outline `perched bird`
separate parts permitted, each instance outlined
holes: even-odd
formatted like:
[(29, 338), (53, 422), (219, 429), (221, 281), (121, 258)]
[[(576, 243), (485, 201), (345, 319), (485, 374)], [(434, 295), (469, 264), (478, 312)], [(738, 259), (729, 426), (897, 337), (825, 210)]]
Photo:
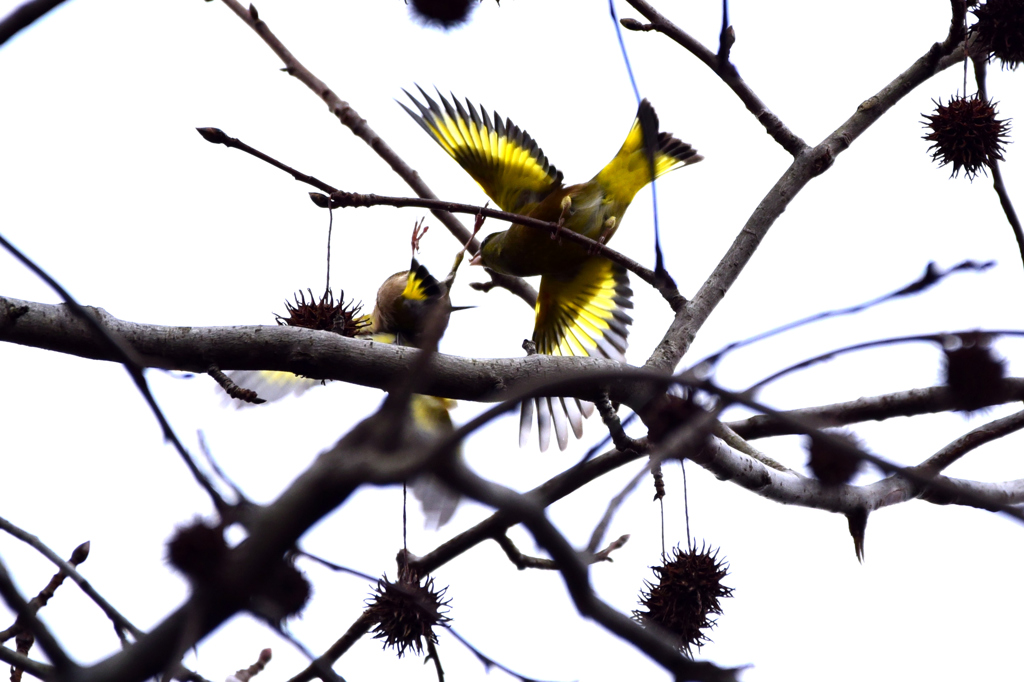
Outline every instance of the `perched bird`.
[[(658, 119), (649, 101), (643, 99), (634, 122), (620, 150), (609, 163), (588, 182), (565, 187), (561, 172), (551, 165), (534, 140), (510, 120), (477, 108), (467, 100), (465, 109), (453, 95), (451, 103), (439, 93), (440, 106), (420, 87), (425, 105), (406, 91), (419, 113), (399, 103), (428, 134), (478, 182), (486, 194), (503, 210), (550, 222), (561, 222), (564, 228), (604, 243), (613, 236), (635, 194), (654, 178), (676, 168), (698, 162), (703, 158), (689, 145), (659, 130)], [(488, 235), (473, 262), (505, 274), (523, 277), (541, 275), (541, 280), (535, 312), (534, 342), (539, 353), (568, 356), (601, 356), (623, 362), (630, 318), (623, 310), (633, 306), (626, 269), (573, 243), (560, 241), (546, 231), (514, 223), (508, 230)], [(563, 398), (537, 398), (539, 444), (543, 451), (549, 445), (552, 422), (560, 449), (566, 448), (569, 423), (577, 438), (582, 435), (582, 417), (591, 414), (593, 405)], [(520, 445), (528, 439), (535, 404), (524, 400), (521, 417)]]
[(458, 259), (449, 276), (444, 282), (438, 282), (423, 265), (413, 258), (410, 269), (390, 276), (379, 288), (374, 307), (370, 315), (370, 324), (356, 334), (357, 338), (365, 337), (376, 341), (420, 348), (426, 340), (434, 316), (439, 338), (447, 327), (451, 311), (465, 308), (453, 308), (450, 301), (449, 290), (461, 257)]
[[(447, 327), (450, 312), (464, 308), (451, 306), (449, 290), (454, 280), (456, 270), (461, 261), (460, 256), (445, 281), (439, 282), (414, 256), (409, 270), (396, 273), (387, 278), (378, 291), (372, 313), (356, 318), (348, 327), (355, 330), (352, 336), (385, 343), (417, 347), (423, 342), (432, 316), (436, 319), (439, 338)], [(228, 375), (238, 386), (255, 391), (263, 400), (271, 402), (292, 394), (299, 395), (322, 381), (298, 376), (290, 372), (259, 370), (229, 371)], [(293, 315), (292, 318), (324, 320), (324, 315)], [(329, 328), (330, 321), (326, 319), (326, 325), (314, 326), (319, 329)], [(243, 407), (249, 403), (236, 401), (236, 407)]]
[[(413, 257), (409, 270), (396, 273), (386, 279), (378, 291), (372, 312), (355, 320), (356, 337), (384, 343), (415, 347), (438, 341), (447, 327), (451, 312), (465, 308), (451, 306), (449, 292), (462, 257), (461, 252), (445, 281), (439, 281)], [(458, 403), (449, 399), (413, 393), (408, 403), (409, 423), (413, 430), (411, 436), (427, 442), (449, 435), (455, 429), (449, 412)], [(227, 374), (237, 385), (255, 391), (264, 401), (273, 401), (291, 394), (298, 395), (321, 381), (281, 371), (234, 371)], [(429, 527), (440, 527), (450, 519), (458, 503), (458, 496), (449, 490), (428, 472), (410, 482), (410, 489), (421, 504)], [(237, 401), (238, 406), (249, 404)]]

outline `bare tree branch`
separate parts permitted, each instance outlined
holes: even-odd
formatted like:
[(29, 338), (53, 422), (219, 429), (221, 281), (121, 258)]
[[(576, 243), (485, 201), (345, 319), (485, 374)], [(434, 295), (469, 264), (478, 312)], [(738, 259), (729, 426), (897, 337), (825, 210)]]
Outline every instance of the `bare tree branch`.
[[(67, 573), (63, 568), (59, 568), (57, 573), (53, 576), (47, 585), (28, 604), (29, 609), (34, 613), (47, 604), (67, 577)], [(76, 567), (88, 558), (90, 543), (86, 542), (78, 546), (73, 552), (68, 561), (69, 565)], [(20, 634), (23, 630), (23, 624), (17, 620), (12, 626), (0, 633), (0, 643)]]
[[(524, 555), (506, 534), (499, 534), (495, 539), (511, 562), (520, 570), (531, 568), (546, 570), (558, 570), (558, 564), (552, 560)], [(620, 548), (628, 541), (630, 535), (623, 535), (609, 544), (603, 549), (597, 552), (584, 554), (583, 560), (591, 564), (605, 561), (612, 562), (611, 553)]]
[(288, 680), (288, 682), (307, 682), (320, 677), (320, 670), (325, 666), (329, 667), (340, 658), (361, 638), (367, 633), (374, 624), (373, 615), (368, 611), (364, 611), (360, 616), (339, 639), (320, 656), (303, 670)]
[[(556, 223), (495, 209), (433, 199), (419, 199), (399, 197), (392, 197), (336, 191), (330, 195), (329, 207), (364, 207), (382, 205), (398, 207), (416, 206), (455, 213), (464, 213), (493, 218), (551, 232), (553, 239), (563, 239), (587, 247), (589, 251), (602, 256), (634, 273), (661, 293), (676, 311), (687, 301), (672, 283), (663, 281), (653, 271), (599, 242), (591, 239), (580, 233), (565, 229)], [(314, 203), (327, 208), (328, 202), (321, 200), (311, 193)]]
[[(219, 368), (288, 371), (316, 379), (334, 379), (389, 390), (414, 367), (421, 350), (345, 337), (338, 334), (288, 326), (176, 327), (131, 323), (114, 317), (102, 309), (92, 309), (105, 326), (133, 347), (149, 367), (204, 373), (214, 364)], [(421, 392), (444, 397), (492, 402), (507, 399), (556, 379), (581, 380), (591, 389), (558, 394), (596, 400), (601, 394), (596, 385), (603, 380), (611, 386), (613, 400), (629, 403), (634, 379), (620, 383), (603, 374), (596, 380), (594, 371), (637, 372), (635, 368), (608, 359), (546, 356), (539, 354), (522, 358), (478, 360), (438, 354), (432, 360), (429, 377)], [(42, 304), (0, 297), (0, 340), (101, 360), (118, 361), (118, 357), (62, 305)]]
[(48, 682), (56, 678), (56, 672), (53, 666), (36, 661), (26, 656), (19, 654), (4, 646), (0, 646), (0, 660), (10, 664), (12, 667), (21, 669), (33, 676)]
[(968, 433), (955, 440), (929, 458), (918, 467), (921, 471), (936, 474), (942, 471), (969, 452), (985, 444), (999, 439), (1024, 427), (1024, 410), (988, 423), (976, 428)]
[(921, 493), (920, 499), (939, 505), (951, 504), (975, 507), (989, 511), (996, 511), (1011, 505), (1021, 506), (1024, 501), (1024, 479), (1002, 482), (981, 482), (943, 477), (937, 478), (945, 485), (941, 491), (928, 487)]
[(74, 674), (78, 668), (77, 664), (71, 659), (58, 642), (47, 626), (41, 621), (15, 586), (4, 564), (0, 561), (0, 596), (35, 637), (43, 651), (53, 664), (57, 676), (69, 676)]
[(724, 50), (721, 54), (715, 54), (667, 19), (644, 0), (626, 0), (640, 13), (652, 23), (644, 25), (633, 19), (622, 19), (621, 24), (628, 29), (638, 31), (656, 31), (666, 35), (689, 51), (719, 76), (741, 100), (747, 108), (764, 127), (770, 136), (795, 158), (808, 150), (808, 145), (799, 137), (788, 129), (780, 119), (774, 115), (739, 75), (736, 69), (728, 59), (728, 50)]
[(0, 46), (5, 43), (16, 34), (65, 1), (63, 0), (31, 0), (18, 7), (0, 22)]
[(104, 613), (113, 624), (119, 638), (126, 643), (125, 630), (137, 639), (144, 633), (135, 626), (94, 589), (90, 583), (69, 563), (65, 561), (55, 552), (47, 546), (36, 536), (20, 528), (4, 518), (0, 517), (0, 529), (34, 548), (69, 576), (82, 590)]
[[(992, 158), (989, 164), (993, 179), (993, 187), (999, 199), (1000, 204), (1013, 231), (1022, 261), (1024, 261), (1024, 232), (1009, 195), (1004, 184), (998, 160)], [(986, 102), (990, 102), (987, 92), (987, 56), (972, 56), (971, 60), (973, 64), (979, 97)]]

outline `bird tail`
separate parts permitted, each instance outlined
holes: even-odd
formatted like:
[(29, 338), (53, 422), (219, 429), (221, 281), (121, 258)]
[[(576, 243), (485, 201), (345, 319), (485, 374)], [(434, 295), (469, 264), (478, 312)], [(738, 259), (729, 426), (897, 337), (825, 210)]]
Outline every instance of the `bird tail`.
[(659, 131), (658, 117), (649, 101), (644, 98), (639, 107), (636, 119), (624, 143), (612, 160), (595, 178), (615, 201), (628, 205), (638, 191), (654, 179), (676, 168), (698, 162), (703, 159), (692, 146), (677, 139), (669, 133)]

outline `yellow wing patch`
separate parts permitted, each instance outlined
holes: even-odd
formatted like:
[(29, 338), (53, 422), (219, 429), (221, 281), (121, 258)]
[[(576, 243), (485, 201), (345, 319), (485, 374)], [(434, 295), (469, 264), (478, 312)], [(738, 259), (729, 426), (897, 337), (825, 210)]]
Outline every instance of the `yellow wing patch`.
[(623, 310), (632, 307), (627, 270), (601, 257), (596, 256), (587, 259), (571, 278), (564, 279), (548, 275), (542, 278), (536, 306), (536, 318), (533, 339), (540, 353), (565, 356), (599, 356), (623, 362), (627, 345), (628, 325), (633, 321)]
[(476, 107), (467, 100), (465, 109), (453, 96), (454, 106), (439, 94), (441, 106), (420, 88), (418, 89), (428, 104), (422, 104), (406, 91), (407, 95), (419, 110), (419, 114), (399, 103), (428, 134), (477, 181), (488, 196), (503, 210), (515, 212), (527, 205), (538, 201), (562, 184), (562, 174), (550, 164), (534, 140), (524, 131), (507, 119), (503, 122), (495, 111), (493, 119), (482, 106), (478, 114)]
[(443, 294), (437, 281), (423, 265), (419, 264), (417, 260), (413, 257), (405, 288), (402, 294), (403, 299), (421, 301), (439, 299)]
[(596, 177), (606, 193), (618, 202), (628, 204), (638, 191), (651, 181), (650, 158), (653, 153), (655, 178), (678, 167), (695, 163), (703, 159), (692, 146), (679, 140), (668, 133), (659, 132), (658, 118), (649, 102), (645, 99), (641, 103), (634, 123), (624, 143), (614, 158)]

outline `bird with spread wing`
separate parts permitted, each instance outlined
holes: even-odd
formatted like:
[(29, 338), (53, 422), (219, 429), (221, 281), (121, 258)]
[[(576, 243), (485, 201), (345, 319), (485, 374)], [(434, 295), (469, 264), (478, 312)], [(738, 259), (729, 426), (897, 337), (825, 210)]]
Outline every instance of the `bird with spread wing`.
[[(637, 116), (620, 150), (609, 163), (588, 182), (565, 187), (561, 172), (551, 165), (534, 140), (515, 124), (467, 101), (465, 108), (453, 95), (451, 103), (439, 93), (440, 105), (420, 87), (424, 104), (407, 92), (418, 112), (399, 104), (481, 187), (502, 210), (550, 222), (559, 222), (567, 229), (604, 243), (613, 236), (635, 194), (658, 176), (676, 168), (698, 162), (703, 158), (688, 144), (660, 130), (657, 116), (647, 99), (640, 103)], [(535, 311), (534, 342), (539, 353), (564, 356), (598, 356), (624, 362), (630, 318), (624, 310), (632, 307), (627, 269), (576, 244), (555, 239), (546, 231), (515, 223), (508, 230), (488, 235), (472, 262), (504, 274), (523, 277), (542, 276)], [(582, 434), (582, 419), (591, 413), (594, 405), (572, 399), (542, 397), (523, 403), (520, 426), (520, 444), (527, 442), (536, 406), (540, 448), (546, 450), (553, 425), (559, 448), (566, 449), (569, 427), (578, 439)]]

